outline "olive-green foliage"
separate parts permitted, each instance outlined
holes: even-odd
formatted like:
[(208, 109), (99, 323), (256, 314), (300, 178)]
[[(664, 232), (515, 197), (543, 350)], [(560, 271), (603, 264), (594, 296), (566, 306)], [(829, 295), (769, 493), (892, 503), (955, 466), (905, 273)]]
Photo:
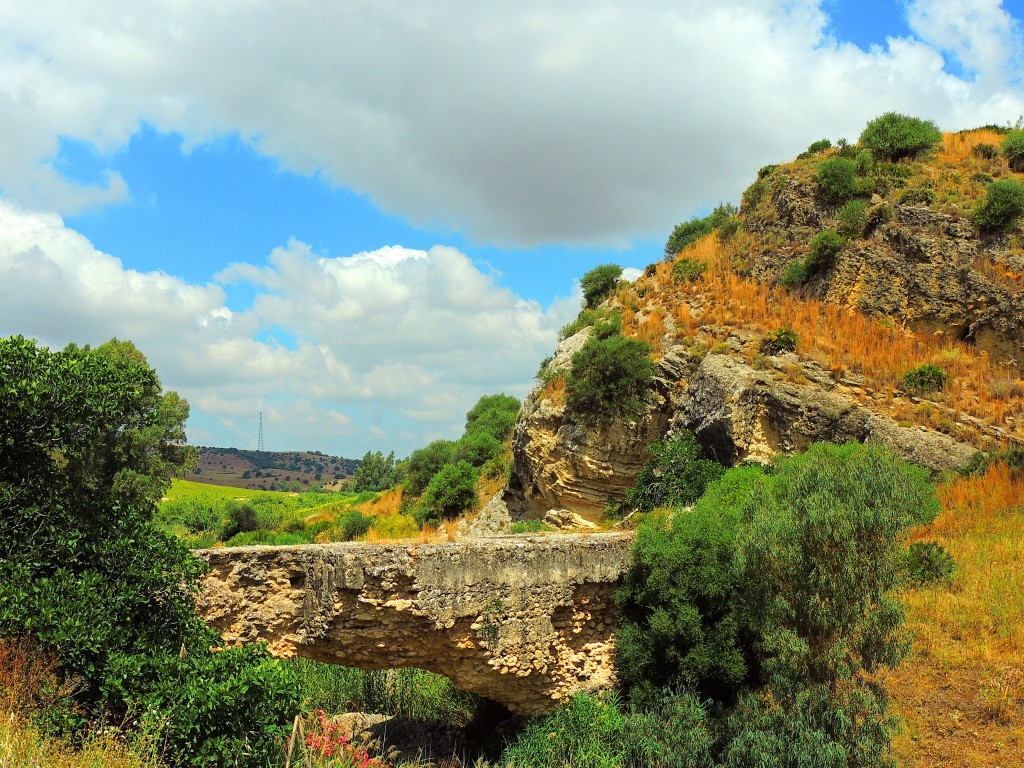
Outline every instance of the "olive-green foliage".
[(798, 334), (793, 329), (787, 328), (779, 328), (766, 332), (760, 344), (760, 349), (762, 353), (770, 355), (776, 355), (782, 352), (789, 352), (794, 351), (799, 340)]
[(803, 259), (794, 259), (787, 267), (780, 278), (779, 283), (785, 287), (792, 288), (803, 285), (806, 283), (810, 276)]
[(910, 584), (921, 586), (939, 583), (949, 583), (955, 570), (955, 562), (949, 551), (940, 543), (929, 541), (918, 541), (910, 544), (905, 553), (905, 567), (907, 580)]
[(666, 257), (670, 259), (700, 238), (725, 225), (738, 213), (737, 208), (730, 203), (720, 203), (707, 217), (696, 217), (676, 226), (667, 241), (664, 250)]
[(457, 516), (471, 508), (477, 501), (476, 485), (478, 477), (477, 469), (464, 460), (453, 464), (447, 464), (432, 478), (423, 495), (423, 503), (433, 514), (440, 518)]
[(642, 341), (614, 334), (605, 338), (591, 338), (572, 356), (572, 366), (566, 376), (567, 406), (578, 421), (606, 424), (617, 415), (629, 418), (640, 414), (648, 396), (649, 387), (654, 375), (655, 367), (650, 358), (650, 346)]
[(584, 274), (580, 281), (583, 297), (584, 308), (594, 309), (612, 294), (622, 274), (622, 269), (619, 265), (611, 264), (605, 264), (597, 267)]
[(195, 614), (193, 596), (204, 568), (181, 542), (159, 531), (153, 522), (157, 502), (169, 485), (169, 477), (187, 465), (191, 454), (183, 445), (187, 403), (173, 393), (163, 393), (157, 375), (130, 342), (51, 352), (21, 337), (0, 340), (0, 535), (0, 637), (29, 636), (58, 657), (62, 678), (81, 680), (62, 726), (73, 729), (82, 717), (128, 722), (130, 714), (142, 713), (157, 742), (167, 745), (169, 765), (262, 765), (272, 751), (277, 729), (292, 717), (298, 704), (283, 674), (260, 646), (211, 654), (218, 639)]
[(1011, 130), (1003, 140), (1000, 147), (1002, 153), (1006, 158), (1012, 170), (1018, 172), (1024, 172), (1024, 130)]
[(821, 198), (827, 202), (833, 204), (841, 203), (852, 197), (856, 192), (856, 183), (857, 167), (854, 161), (846, 158), (835, 157), (824, 160), (818, 164), (815, 176)]
[(465, 433), (484, 432), (500, 442), (508, 438), (514, 425), (520, 406), (520, 401), (511, 395), (501, 394), (483, 395), (466, 415)]
[(985, 199), (974, 212), (973, 219), (981, 230), (993, 232), (1005, 232), (1015, 227), (1018, 221), (1024, 214), (1024, 185), (1012, 179), (1002, 179), (987, 186)]
[(405, 464), (405, 472), (403, 488), (404, 493), (414, 496), (421, 494), (425, 489), (434, 475), (445, 465), (454, 462), (456, 447), (455, 442), (447, 440), (436, 440), (425, 447), (415, 451), (410, 455)]
[(641, 522), (631, 554), (631, 561), (616, 599), (622, 614), (616, 636), (616, 665), (622, 685), (636, 703), (648, 706), (666, 686), (684, 686), (704, 697), (722, 701), (731, 700), (751, 676), (751, 640), (744, 624), (738, 592), (743, 573), (737, 538), (742, 520), (742, 510), (750, 495), (761, 491), (766, 482), (763, 471), (753, 466), (731, 470), (711, 486), (690, 511), (677, 511), (668, 519), (656, 516)]
[(845, 203), (837, 214), (840, 234), (852, 237), (858, 237), (864, 232), (865, 213), (870, 204), (867, 200), (855, 199)]
[(806, 151), (806, 155), (809, 156), (819, 154), (832, 147), (831, 140), (824, 138), (813, 142), (809, 145)]
[(672, 269), (672, 277), (675, 282), (689, 281), (690, 282), (696, 282), (707, 269), (707, 264), (696, 259), (684, 258), (674, 262)]
[(464, 434), (456, 444), (454, 462), (464, 460), (476, 467), (481, 467), (499, 455), (503, 443), (511, 434), (519, 408), (520, 402), (517, 398), (504, 394), (484, 395), (467, 414)]
[(627, 501), (633, 509), (639, 512), (649, 512), (656, 508), (691, 504), (699, 498), (709, 483), (717, 479), (724, 471), (724, 467), (716, 462), (703, 458), (703, 450), (693, 433), (687, 430), (681, 430), (665, 440), (654, 442), (649, 449), (649, 456), (634, 485), (627, 494)]
[(338, 520), (342, 538), (345, 542), (364, 537), (374, 522), (374, 517), (366, 515), (358, 510), (351, 510)]
[(871, 150), (876, 159), (891, 161), (920, 156), (932, 149), (943, 137), (934, 122), (908, 116), (893, 112), (889, 112), (869, 122), (859, 138), (859, 143)]
[(907, 372), (903, 378), (904, 385), (907, 391), (916, 394), (922, 394), (941, 390), (945, 387), (949, 377), (942, 368), (933, 364), (924, 364)]
[(931, 522), (940, 508), (926, 470), (906, 463), (880, 446), (849, 443), (842, 446), (815, 444), (805, 453), (778, 459), (768, 492), (752, 495), (745, 511), (749, 521), (740, 540), (748, 576), (744, 589), (744, 611), (757, 633), (760, 662), (778, 700), (785, 701), (806, 685), (836, 686), (855, 678), (861, 672), (872, 673), (881, 665), (894, 666), (907, 650), (900, 631), (902, 610), (893, 593), (902, 581), (904, 544), (909, 528)]
[(395, 471), (395, 457), (393, 451), (386, 457), (379, 451), (367, 451), (363, 456), (353, 478), (352, 489), (356, 492), (372, 491), (377, 492), (389, 489), (395, 484), (397, 479)]
[(881, 686), (865, 684), (834, 690), (821, 685), (804, 687), (782, 703), (771, 693), (763, 691), (746, 695), (728, 718), (726, 730), (731, 736), (718, 764), (724, 768), (749, 768), (753, 766), (770, 766), (774, 768), (897, 768), (890, 752), (891, 735), (898, 727), (896, 718), (886, 714), (886, 697)]
[(810, 241), (810, 251), (805, 260), (808, 269), (814, 269), (827, 264), (840, 252), (845, 244), (845, 240), (837, 233), (831, 230), (826, 230), (816, 234)]
[[(810, 768), (886, 765), (893, 720), (885, 714), (885, 690), (875, 681), (879, 667), (896, 665), (907, 649), (896, 591), (905, 581), (905, 542), (909, 529), (933, 521), (939, 506), (926, 471), (908, 464), (879, 446), (815, 444), (804, 454), (779, 458), (768, 471), (746, 466), (728, 472), (687, 512), (677, 512), (669, 523), (649, 521), (639, 529), (632, 561), (617, 599), (624, 617), (617, 638), (617, 667), (633, 699), (643, 706), (668, 684), (711, 698), (726, 718), (716, 751), (724, 766), (777, 765)], [(723, 710), (740, 693), (738, 706)]]

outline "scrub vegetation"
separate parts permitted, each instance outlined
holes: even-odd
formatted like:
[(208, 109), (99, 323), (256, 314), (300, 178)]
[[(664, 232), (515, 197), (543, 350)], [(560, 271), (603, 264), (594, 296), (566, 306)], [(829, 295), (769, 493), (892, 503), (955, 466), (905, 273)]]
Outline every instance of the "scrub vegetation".
[[(143, 356), (127, 341), (53, 352), (17, 336), (0, 344), (0, 765), (167, 768), (179, 766), (386, 766), (396, 754), (348, 741), (334, 714), (356, 710), (448, 724), (487, 734), (447, 764), (493, 768), (588, 768), (798, 766), (802, 768), (1020, 764), (1024, 758), (1024, 539), (1024, 455), (1010, 438), (1020, 437), (1024, 384), (966, 342), (910, 330), (806, 295), (852, 243), (888, 221), (896, 204), (955, 214), (984, 241), (1020, 251), (1021, 132), (989, 128), (943, 136), (931, 122), (892, 113), (869, 123), (857, 143), (817, 141), (791, 165), (766, 167), (744, 195), (744, 214), (727, 205), (676, 227), (665, 246), (666, 258), (629, 284), (613, 264), (584, 275), (585, 307), (563, 336), (590, 329), (568, 369), (540, 366), (545, 395), (568, 405), (569, 420), (599, 428), (639, 412), (666, 338), (699, 356), (717, 350), (767, 369), (791, 352), (811, 360), (891, 417), (972, 438), (982, 427), (1003, 429), (1009, 440), (957, 472), (937, 479), (877, 446), (818, 444), (765, 465), (720, 466), (706, 456), (694, 436), (680, 428), (655, 444), (628, 500), (637, 529), (631, 563), (618, 596), (617, 689), (574, 696), (553, 714), (496, 730), (485, 702), (422, 670), (365, 671), (270, 658), (262, 646), (216, 651), (218, 640), (193, 614), (193, 600), (201, 570), (188, 547), (438, 537), (510, 479), (512, 429), (520, 403), (507, 395), (484, 396), (468, 414), (459, 440), (438, 440), (401, 459), (370, 451), (346, 491), (272, 494), (173, 481), (195, 458), (182, 439), (188, 404), (163, 388)], [(787, 173), (810, 183), (836, 220), (799, 243), (764, 243), (743, 225), (745, 213), (768, 213)], [(753, 280), (750, 255), (768, 247), (791, 249), (791, 268), (778, 283)], [(733, 328), (756, 331), (765, 341), (740, 350), (724, 344)], [(1018, 292), (1021, 277), (993, 263), (974, 266)], [(408, 756), (406, 765), (440, 765), (452, 756)]]

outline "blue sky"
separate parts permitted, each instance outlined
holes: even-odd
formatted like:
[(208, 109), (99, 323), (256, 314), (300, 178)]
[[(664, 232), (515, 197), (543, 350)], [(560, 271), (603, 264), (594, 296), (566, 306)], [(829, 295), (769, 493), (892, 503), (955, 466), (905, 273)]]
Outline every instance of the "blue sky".
[(370, 448), (405, 453), (431, 439), (458, 435), (465, 412), (480, 395), (501, 390), (523, 397), (541, 358), (554, 351), (558, 329), (578, 310), (577, 278), (591, 267), (608, 261), (637, 269), (657, 259), (672, 225), (738, 197), (761, 165), (786, 160), (820, 137), (855, 139), (868, 119), (891, 109), (931, 118), (946, 130), (1013, 121), (1024, 112), (1021, 0), (917, 0), (913, 2), (766, 0), (520, 4), (513, 10), (462, 2), (413, 8), (396, 0), (318, 8), (280, 3), (230, 2), (219, 8), (42, 0), (42, 6), (0, 0), (0, 216), (0, 334), (25, 334), (53, 346), (129, 337), (146, 353), (166, 384), (191, 401), (190, 440), (201, 444), (255, 448), (258, 411), (263, 410), (267, 448), (319, 450), (357, 457)]

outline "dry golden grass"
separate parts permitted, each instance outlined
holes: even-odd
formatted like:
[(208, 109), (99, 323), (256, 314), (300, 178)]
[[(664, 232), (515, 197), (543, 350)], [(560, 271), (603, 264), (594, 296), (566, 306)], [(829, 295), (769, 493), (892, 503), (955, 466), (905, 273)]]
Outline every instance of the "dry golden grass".
[(943, 134), (943, 142), (935, 157), (939, 163), (958, 167), (970, 165), (975, 158), (973, 152), (975, 147), (982, 144), (987, 144), (998, 147), (1006, 136), (995, 131), (987, 129), (978, 130)]
[(400, 486), (383, 492), (375, 499), (353, 507), (364, 514), (376, 517), (398, 514), (401, 505), (402, 495), (402, 490)]
[(949, 548), (958, 566), (950, 586), (909, 591), (903, 598), (907, 607), (907, 625), (913, 636), (913, 654), (889, 676), (888, 683), (896, 711), (903, 717), (905, 729), (894, 744), (901, 766), (1024, 766), (1024, 568), (1024, 474), (996, 464), (984, 476), (954, 479), (938, 488), (944, 509), (933, 524), (915, 533), (917, 539), (935, 540)]
[[(635, 283), (650, 297), (662, 301), (677, 333), (693, 338), (704, 333), (700, 328), (716, 328), (704, 342), (722, 341), (734, 327), (763, 331), (781, 327), (793, 328), (799, 336), (797, 352), (818, 362), (838, 376), (849, 372), (863, 377), (865, 389), (887, 396), (890, 401), (898, 395), (904, 373), (923, 364), (937, 364), (950, 375), (951, 383), (936, 399), (936, 409), (927, 413), (906, 410), (908, 421), (949, 430), (951, 426), (949, 408), (1024, 437), (1024, 425), (1010, 426), (1006, 417), (1024, 415), (1024, 384), (991, 361), (986, 353), (941, 335), (918, 333), (890, 322), (869, 317), (854, 309), (827, 304), (740, 276), (730, 266), (737, 255), (713, 233), (696, 242), (680, 256), (708, 263), (708, 269), (696, 283), (672, 283), (670, 264), (659, 265), (654, 274)], [(636, 322), (624, 323), (624, 333), (645, 338), (647, 334)], [(994, 389), (993, 381), (1005, 381), (1009, 385)]]

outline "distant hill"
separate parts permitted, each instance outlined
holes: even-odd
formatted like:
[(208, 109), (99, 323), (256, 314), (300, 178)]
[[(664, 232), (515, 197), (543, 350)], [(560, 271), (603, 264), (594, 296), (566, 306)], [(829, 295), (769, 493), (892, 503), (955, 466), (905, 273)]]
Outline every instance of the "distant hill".
[(303, 491), (321, 485), (328, 490), (339, 487), (341, 482), (352, 476), (359, 464), (359, 460), (331, 456), (315, 451), (308, 452), (286, 451), (259, 451), (199, 446), (199, 460), (195, 470), (186, 476), (187, 480), (218, 485), (259, 490)]

